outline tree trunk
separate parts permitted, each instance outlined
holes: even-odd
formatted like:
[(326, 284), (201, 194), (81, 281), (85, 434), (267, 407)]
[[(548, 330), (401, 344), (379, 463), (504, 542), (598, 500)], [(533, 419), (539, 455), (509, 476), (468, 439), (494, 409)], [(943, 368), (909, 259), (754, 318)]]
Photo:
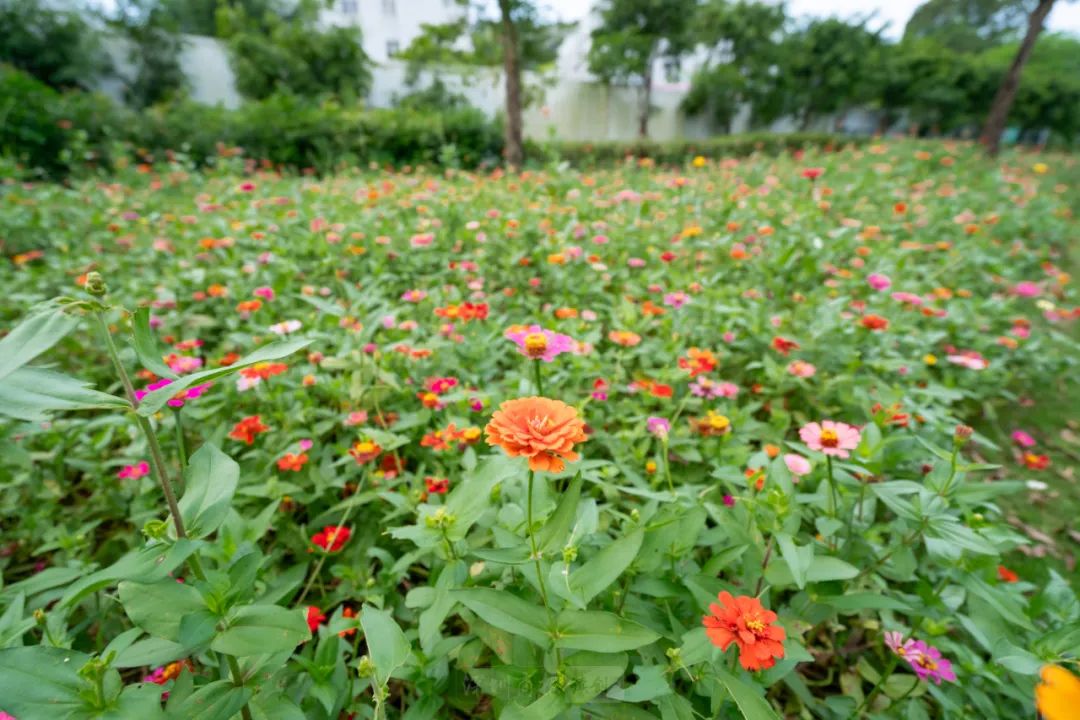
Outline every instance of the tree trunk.
[(1054, 4), (1054, 0), (1040, 0), (1037, 6), (1031, 13), (1027, 32), (1002, 82), (997, 91), (979, 140), (985, 145), (988, 153), (992, 157), (997, 155), (1000, 149), (1000, 141), (1007, 122), (1008, 115), (1015, 98), (1023, 69), (1029, 58), (1046, 19)]
[(651, 102), (653, 78), (653, 68), (654, 60), (651, 54), (642, 77), (643, 86), (639, 110), (638, 135), (640, 139), (648, 139), (648, 127), (651, 110)]
[(506, 102), (505, 153), (505, 161), (512, 167), (520, 167), (524, 157), (522, 133), (522, 83), (517, 29), (511, 16), (513, 0), (499, 0), (501, 20)]

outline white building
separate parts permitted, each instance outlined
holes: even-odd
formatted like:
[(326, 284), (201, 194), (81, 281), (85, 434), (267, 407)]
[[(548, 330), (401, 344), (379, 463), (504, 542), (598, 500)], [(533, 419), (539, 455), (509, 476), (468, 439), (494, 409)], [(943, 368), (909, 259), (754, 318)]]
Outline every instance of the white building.
[(406, 48), (422, 31), (422, 25), (450, 23), (462, 17), (466, 11), (456, 0), (334, 0), (332, 7), (322, 12), (321, 21), (327, 25), (346, 26), (359, 26), (362, 33), (362, 44), (367, 55), (377, 62), (384, 63), (397, 52)]

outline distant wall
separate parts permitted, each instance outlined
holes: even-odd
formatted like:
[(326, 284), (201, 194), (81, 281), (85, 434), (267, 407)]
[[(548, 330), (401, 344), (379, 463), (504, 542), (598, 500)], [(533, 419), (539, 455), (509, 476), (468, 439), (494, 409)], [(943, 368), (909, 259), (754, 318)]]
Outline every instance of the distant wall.
[[(607, 87), (578, 71), (556, 79), (526, 72), (525, 83), (531, 89), (540, 89), (541, 100), (527, 107), (524, 114), (524, 131), (527, 136), (542, 140), (553, 136), (557, 139), (579, 141), (631, 140), (637, 138), (638, 90), (632, 87)], [(215, 38), (185, 35), (181, 57), (181, 65), (188, 79), (190, 96), (198, 102), (234, 108), (241, 104), (225, 43)], [(649, 129), (650, 139), (664, 140), (704, 138), (722, 131), (703, 118), (688, 117), (679, 106), (689, 88), (686, 82), (668, 83), (660, 81), (654, 85)], [(440, 78), (452, 91), (462, 93), (471, 104), (492, 116), (502, 112), (505, 97), (502, 73), (498, 69), (483, 68), (444, 71)], [(406, 83), (406, 66), (402, 61), (388, 60), (373, 68), (373, 82), (367, 101), (371, 107), (392, 107), (396, 98), (410, 91)], [(876, 129), (876, 118), (872, 112), (852, 111), (844, 116), (840, 129), (858, 134), (870, 134)], [(106, 41), (106, 46), (121, 77), (130, 73), (127, 40), (114, 37)], [(124, 86), (122, 78), (109, 78), (101, 83), (100, 89), (118, 100), (122, 99)], [(785, 132), (797, 129), (793, 120), (783, 119), (772, 125), (772, 131)], [(736, 133), (747, 130), (749, 113), (744, 110), (737, 117), (733, 128)], [(822, 118), (814, 123), (814, 130), (836, 130), (834, 118)], [(423, 86), (432, 79), (431, 73), (424, 73), (417, 84)]]

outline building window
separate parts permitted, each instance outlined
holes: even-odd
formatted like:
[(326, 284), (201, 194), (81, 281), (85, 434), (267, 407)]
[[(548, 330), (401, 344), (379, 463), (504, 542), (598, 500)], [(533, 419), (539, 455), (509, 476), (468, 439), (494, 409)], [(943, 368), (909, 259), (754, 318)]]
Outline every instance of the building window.
[(358, 8), (357, 0), (340, 0), (340, 10), (343, 14), (356, 16)]
[(393, 57), (398, 53), (400, 49), (398, 41), (394, 40), (389, 40), (386, 45), (387, 55), (389, 57)]
[(395, 0), (382, 0), (383, 13), (388, 16), (396, 16), (396, 5)]

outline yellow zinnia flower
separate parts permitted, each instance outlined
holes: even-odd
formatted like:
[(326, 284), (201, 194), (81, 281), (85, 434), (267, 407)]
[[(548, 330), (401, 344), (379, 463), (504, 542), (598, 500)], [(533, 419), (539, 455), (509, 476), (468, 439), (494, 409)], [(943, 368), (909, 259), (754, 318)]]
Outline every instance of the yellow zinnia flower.
[(1037, 709), (1045, 720), (1069, 720), (1077, 717), (1076, 712), (1080, 705), (1080, 679), (1060, 666), (1052, 665), (1046, 665), (1041, 672), (1042, 681), (1035, 689)]

